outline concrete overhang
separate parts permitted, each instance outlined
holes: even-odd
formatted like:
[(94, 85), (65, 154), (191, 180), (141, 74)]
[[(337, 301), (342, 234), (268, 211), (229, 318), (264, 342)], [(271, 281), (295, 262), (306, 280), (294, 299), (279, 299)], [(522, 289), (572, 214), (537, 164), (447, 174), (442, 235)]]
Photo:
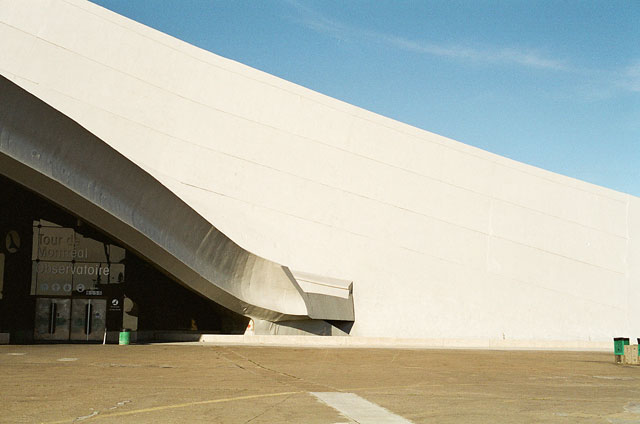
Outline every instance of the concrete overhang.
[(46, 198), (98, 228), (144, 258), (188, 288), (238, 313), (254, 318), (272, 321), (285, 321), (307, 319), (354, 320), (354, 312), (351, 285), (335, 294), (312, 289), (321, 280), (302, 277), (308, 287), (302, 289), (297, 279), (286, 267), (253, 254), (240, 247), (199, 214), (188, 204), (140, 167), (68, 117), (0, 75), (0, 173)]

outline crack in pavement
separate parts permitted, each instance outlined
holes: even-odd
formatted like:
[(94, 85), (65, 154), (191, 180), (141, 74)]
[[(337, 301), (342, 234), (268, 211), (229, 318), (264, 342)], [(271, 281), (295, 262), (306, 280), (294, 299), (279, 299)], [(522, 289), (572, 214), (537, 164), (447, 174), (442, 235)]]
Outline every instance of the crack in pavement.
[(289, 399), (294, 395), (292, 394), (290, 395), (289, 395), (284, 399), (276, 403), (265, 408), (264, 410), (245, 422), (244, 424), (247, 424), (259, 417), (263, 415), (270, 410), (271, 410), (276, 407), (283, 403)]
[[(270, 368), (259, 363), (235, 351), (231, 348), (226, 348), (225, 346), (223, 353), (230, 353), (252, 365), (256, 368), (265, 372), (269, 375), (274, 375), (284, 377), (284, 380), (278, 379), (277, 377), (273, 379), (279, 383), (293, 387), (299, 390), (302, 389), (309, 392), (316, 391), (314, 388), (322, 387), (331, 389), (331, 391), (342, 392), (342, 390), (327, 384), (305, 379), (288, 373)], [(258, 375), (251, 371), (248, 367), (244, 367), (231, 357), (227, 355), (221, 355), (220, 357), (232, 363), (242, 369), (256, 375)]]

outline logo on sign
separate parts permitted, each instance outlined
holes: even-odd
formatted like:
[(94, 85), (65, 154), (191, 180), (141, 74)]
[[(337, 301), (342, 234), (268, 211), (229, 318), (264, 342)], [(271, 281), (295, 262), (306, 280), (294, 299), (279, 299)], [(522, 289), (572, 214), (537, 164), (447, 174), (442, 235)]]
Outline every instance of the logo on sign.
[(108, 310), (113, 312), (116, 311), (116, 312), (119, 311), (123, 310), (121, 308), (120, 302), (118, 298), (112, 298), (109, 303), (108, 308)]

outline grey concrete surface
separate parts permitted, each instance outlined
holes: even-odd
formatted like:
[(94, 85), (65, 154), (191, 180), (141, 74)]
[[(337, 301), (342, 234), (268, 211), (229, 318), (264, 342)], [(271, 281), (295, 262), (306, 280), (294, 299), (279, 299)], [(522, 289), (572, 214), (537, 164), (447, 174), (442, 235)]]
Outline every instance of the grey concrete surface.
[(630, 423), (640, 421), (640, 367), (615, 365), (612, 353), (455, 350), (333, 349), (173, 345), (43, 345), (23, 346), (0, 346), (0, 392), (2, 411), (0, 423), (93, 423), (347, 423), (354, 422), (310, 393), (351, 393), (412, 423)]

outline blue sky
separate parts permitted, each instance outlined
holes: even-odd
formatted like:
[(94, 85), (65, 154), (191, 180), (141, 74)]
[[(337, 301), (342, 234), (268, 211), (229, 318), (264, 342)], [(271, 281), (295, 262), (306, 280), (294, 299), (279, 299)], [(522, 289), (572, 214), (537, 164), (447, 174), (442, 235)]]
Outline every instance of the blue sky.
[(98, 4), (202, 48), (358, 106), (489, 151), (562, 174), (640, 196), (640, 1), (530, 1), (520, 0), (498, 1), (401, 1), (393, 0), (348, 1), (326, 0), (320, 1), (92, 0)]

